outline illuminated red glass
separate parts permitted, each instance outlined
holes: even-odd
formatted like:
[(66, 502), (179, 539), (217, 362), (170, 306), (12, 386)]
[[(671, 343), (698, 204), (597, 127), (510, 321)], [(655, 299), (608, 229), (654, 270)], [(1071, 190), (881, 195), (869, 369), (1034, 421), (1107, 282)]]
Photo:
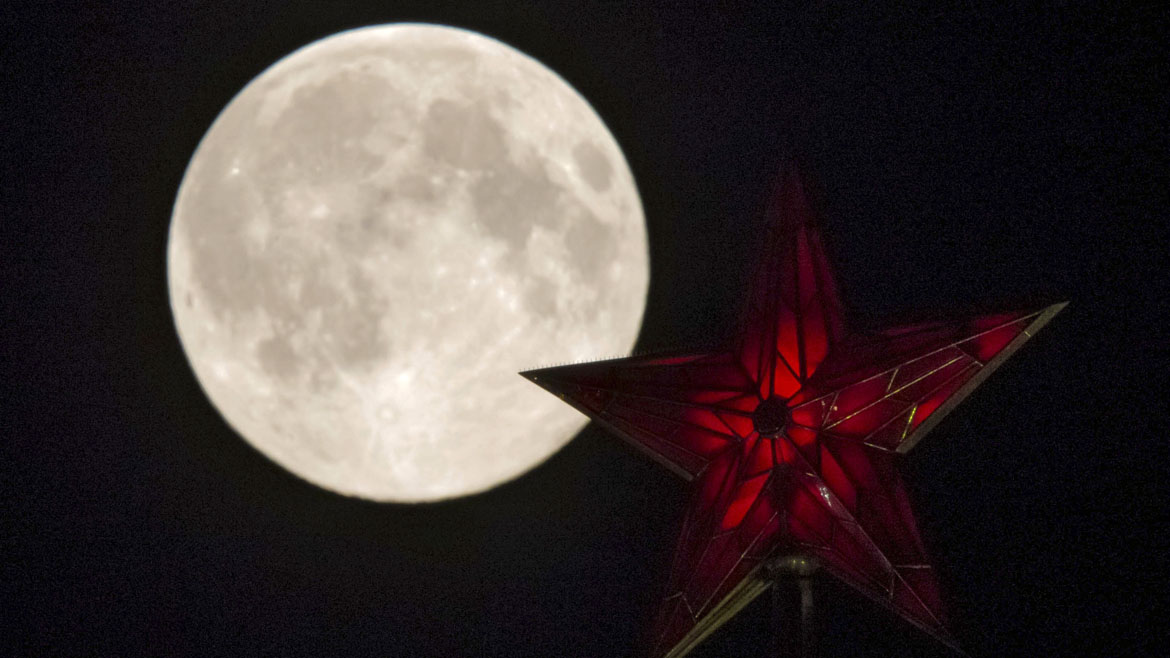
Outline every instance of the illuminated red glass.
[(529, 371), (523, 374), (694, 483), (662, 605), (650, 633), (646, 654), (653, 657), (682, 655), (740, 604), (762, 592), (763, 564), (774, 555), (797, 553), (816, 556), (827, 571), (946, 644), (955, 646), (945, 622), (937, 578), (925, 554), (896, 463), (947, 412), (1064, 306), (864, 332), (846, 330), (836, 288), (804, 187), (795, 170), (788, 170), (777, 189), (762, 260), (755, 275), (736, 342), (723, 351), (658, 354)]

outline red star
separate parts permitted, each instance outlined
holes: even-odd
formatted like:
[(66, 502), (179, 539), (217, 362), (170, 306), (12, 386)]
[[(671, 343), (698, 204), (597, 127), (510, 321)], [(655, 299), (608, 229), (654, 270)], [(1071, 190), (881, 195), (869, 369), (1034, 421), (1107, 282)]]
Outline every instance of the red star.
[(692, 501), (684, 521), (665, 596), (651, 634), (649, 655), (681, 656), (770, 585), (763, 566), (772, 557), (794, 553), (815, 556), (826, 570), (950, 646), (956, 646), (944, 620), (936, 575), (925, 554), (896, 464), (933, 426), (1063, 307), (1063, 303), (1032, 311), (981, 315), (960, 321), (910, 325), (876, 332), (848, 331), (804, 187), (794, 169), (781, 178), (766, 249), (735, 344), (721, 351), (664, 353), (529, 371), (523, 374), (694, 483)]

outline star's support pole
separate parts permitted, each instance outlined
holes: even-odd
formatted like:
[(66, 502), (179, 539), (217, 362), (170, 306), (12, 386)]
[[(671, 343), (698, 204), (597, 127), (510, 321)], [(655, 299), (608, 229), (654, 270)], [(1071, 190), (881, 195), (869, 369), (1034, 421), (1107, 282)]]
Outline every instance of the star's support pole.
[(802, 555), (785, 555), (771, 561), (767, 568), (772, 582), (773, 632), (774, 657), (779, 658), (816, 658), (816, 641), (813, 616), (813, 578), (820, 565), (815, 558)]

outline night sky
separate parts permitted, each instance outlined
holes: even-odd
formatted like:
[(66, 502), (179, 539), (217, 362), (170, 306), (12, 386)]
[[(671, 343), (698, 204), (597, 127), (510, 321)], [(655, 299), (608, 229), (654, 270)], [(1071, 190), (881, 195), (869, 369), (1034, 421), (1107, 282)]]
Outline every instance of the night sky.
[[(628, 656), (658, 604), (688, 493), (680, 478), (593, 426), (533, 472), (496, 490), (466, 499), (420, 506), (378, 505), (335, 496), (290, 476), (236, 437), (203, 394), (182, 353), (167, 304), (164, 248), (175, 191), (199, 138), (233, 94), (268, 65), (300, 46), (343, 29), (394, 21), (441, 22), (489, 34), (549, 65), (591, 102), (623, 147), (643, 197), (653, 276), (638, 350), (707, 344), (729, 334), (739, 308), (767, 191), (788, 151), (797, 154), (824, 210), (826, 244), (855, 327), (1070, 300), (1070, 305), (949, 416), (903, 462), (927, 550), (934, 556), (959, 643), (973, 656), (1078, 655), (1105, 642), (1103, 655), (1161, 654), (1164, 580), (1152, 574), (1170, 550), (1155, 517), (1167, 506), (1165, 403), (1157, 398), (1169, 341), (1154, 313), (1166, 305), (1166, 133), (1158, 118), (1167, 103), (1166, 9), (958, 11), (936, 7), (873, 13), (839, 5), (720, 11), (557, 1), (486, 7), (487, 3), (308, 2), (258, 3), (17, 3), (0, 10), (3, 103), (0, 391), (0, 655), (186, 656)], [(946, 648), (844, 587), (824, 579), (819, 609), (823, 656), (948, 656)], [(769, 600), (763, 596), (692, 655), (710, 657), (767, 655)]]

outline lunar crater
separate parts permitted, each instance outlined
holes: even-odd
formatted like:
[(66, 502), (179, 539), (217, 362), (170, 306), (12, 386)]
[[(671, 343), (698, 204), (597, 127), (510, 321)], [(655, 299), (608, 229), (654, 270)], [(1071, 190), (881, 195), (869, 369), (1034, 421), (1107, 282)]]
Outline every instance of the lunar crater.
[(585, 181), (597, 192), (604, 192), (609, 186), (612, 173), (612, 167), (600, 149), (591, 142), (578, 142), (573, 151), (573, 157)]

